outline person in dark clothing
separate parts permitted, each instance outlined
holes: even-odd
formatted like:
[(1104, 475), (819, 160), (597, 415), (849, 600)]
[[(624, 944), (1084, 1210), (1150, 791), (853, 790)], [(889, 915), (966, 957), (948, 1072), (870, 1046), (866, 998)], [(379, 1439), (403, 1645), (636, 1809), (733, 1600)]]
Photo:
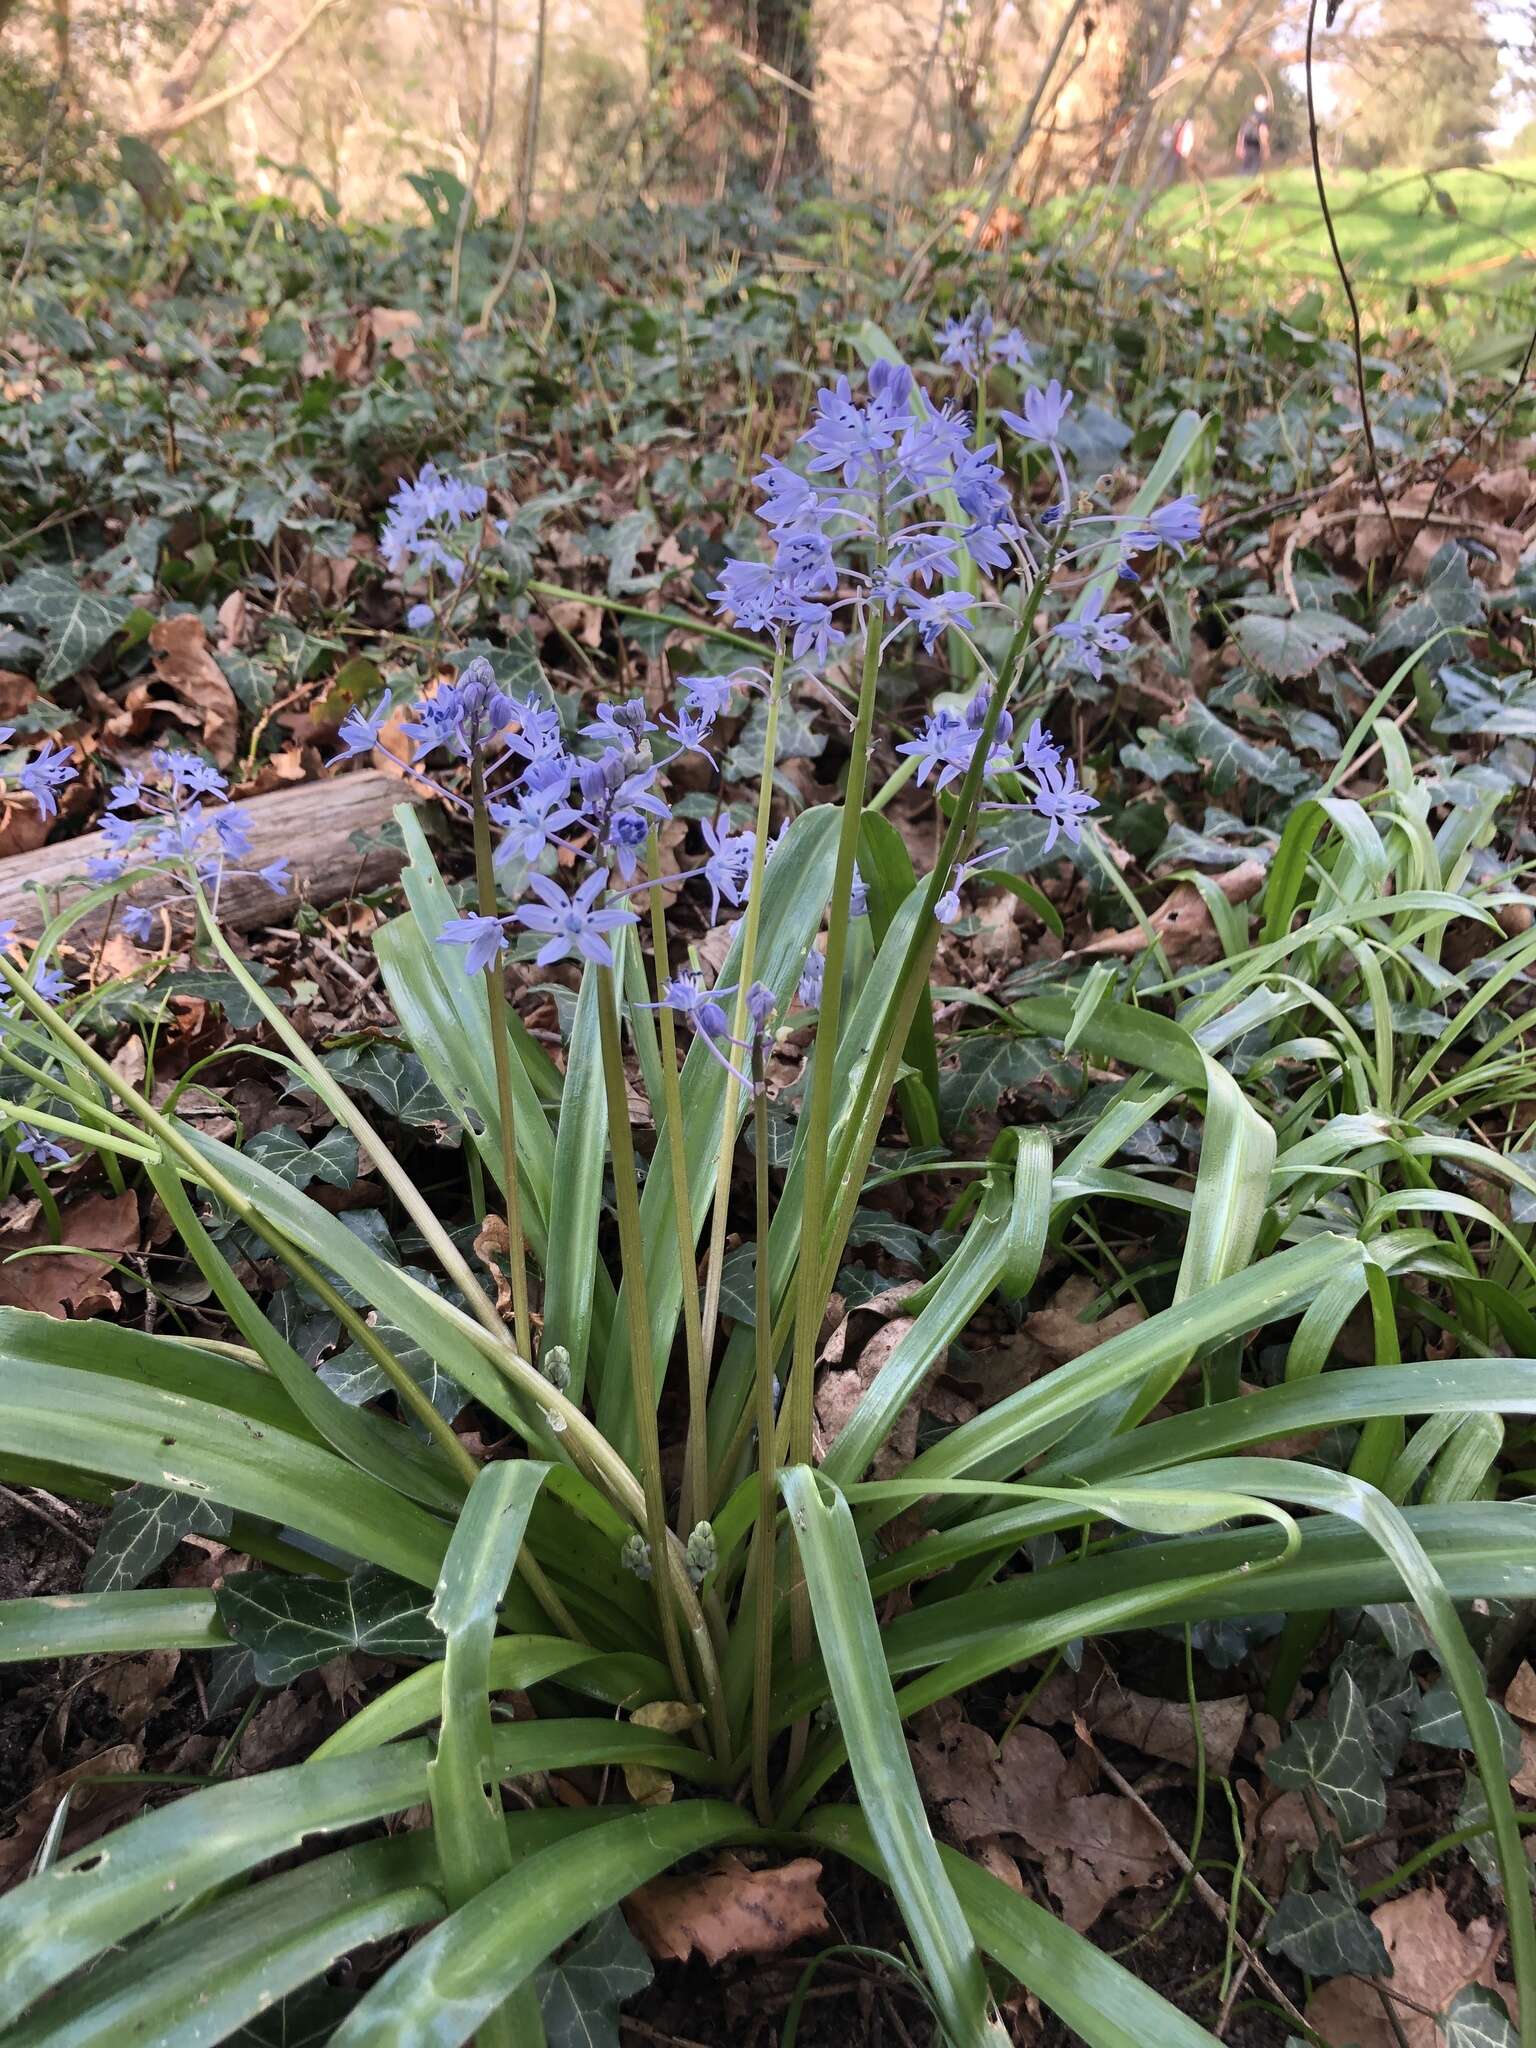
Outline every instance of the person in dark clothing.
[(1270, 157), (1271, 141), (1267, 96), (1261, 94), (1256, 96), (1251, 110), (1245, 117), (1238, 131), (1235, 154), (1245, 173), (1255, 177)]

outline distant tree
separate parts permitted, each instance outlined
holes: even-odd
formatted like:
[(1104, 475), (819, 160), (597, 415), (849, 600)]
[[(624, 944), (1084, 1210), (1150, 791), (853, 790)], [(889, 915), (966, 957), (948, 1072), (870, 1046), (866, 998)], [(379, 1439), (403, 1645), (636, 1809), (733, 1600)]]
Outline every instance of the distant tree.
[(1339, 76), (1339, 100), (1327, 122), (1341, 161), (1364, 167), (1436, 157), (1486, 155), (1486, 136), (1498, 122), (1493, 97), (1501, 76), (1500, 51), (1484, 9), (1471, 0), (1454, 7), (1441, 0), (1394, 0), (1342, 23), (1320, 47)]
[(694, 188), (744, 179), (765, 188), (777, 185), (785, 176), (811, 176), (823, 167), (814, 101), (817, 74), (808, 0), (665, 0), (650, 16), (651, 84), (663, 125), (661, 156)]

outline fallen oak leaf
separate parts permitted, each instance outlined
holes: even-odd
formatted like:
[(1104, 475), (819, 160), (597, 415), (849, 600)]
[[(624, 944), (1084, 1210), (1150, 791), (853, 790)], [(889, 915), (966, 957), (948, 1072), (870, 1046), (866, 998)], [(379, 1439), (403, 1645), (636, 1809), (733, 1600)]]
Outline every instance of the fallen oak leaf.
[(203, 742), (219, 767), (227, 767), (233, 760), (238, 742), (239, 722), (238, 707), (231, 685), (210, 652), (201, 619), (193, 612), (157, 621), (148, 634), (157, 676), (196, 716)]
[(824, 1932), (828, 1913), (818, 1885), (823, 1865), (814, 1858), (798, 1858), (784, 1865), (754, 1870), (727, 1853), (704, 1873), (660, 1878), (638, 1888), (624, 1903), (624, 1913), (638, 1939), (657, 1959), (685, 1961), (696, 1951), (712, 1965), (736, 1956), (777, 1955), (804, 1938)]

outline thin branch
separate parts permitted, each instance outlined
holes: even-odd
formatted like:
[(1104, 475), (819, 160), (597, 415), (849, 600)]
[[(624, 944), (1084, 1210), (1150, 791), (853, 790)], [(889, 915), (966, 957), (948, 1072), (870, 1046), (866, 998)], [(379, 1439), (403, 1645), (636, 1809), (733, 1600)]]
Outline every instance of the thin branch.
[(547, 32), (547, 0), (538, 0), (535, 44), (525, 102), (523, 156), (518, 198), (519, 212), (511, 250), (490, 291), (483, 302), (476, 326), (478, 331), (484, 331), (496, 306), (509, 288), (521, 262), (527, 238), (536, 168)]
[(252, 70), (225, 87), (164, 118), (153, 119), (137, 131), (144, 139), (159, 142), (197, 122), (255, 88), (268, 78), (309, 35), (324, 15), (340, 4), (342, 0), (317, 0), (317, 4), (292, 32)]
[[(1401, 537), (1382, 479), (1366, 390), (1361, 319), (1357, 297), (1340, 247), (1327, 194), (1321, 158), (1314, 88), (1314, 33), (1319, 0), (1309, 0), (1305, 48), (1306, 100), (1310, 149), (1314, 180), (1333, 258), (1347, 298), (1352, 324), (1355, 377), (1365, 441), (1372, 478), (1396, 550), (1401, 551)], [(1339, 0), (1328, 0), (1327, 20), (1331, 25)]]
[(456, 317), (459, 303), (463, 248), (470, 213), (477, 203), (478, 190), (494, 120), (500, 36), (500, 0), (490, 0), (489, 27), (489, 52), (486, 70), (486, 84), (477, 131), (475, 154), (460, 204), (450, 258), (449, 297), (451, 307)]

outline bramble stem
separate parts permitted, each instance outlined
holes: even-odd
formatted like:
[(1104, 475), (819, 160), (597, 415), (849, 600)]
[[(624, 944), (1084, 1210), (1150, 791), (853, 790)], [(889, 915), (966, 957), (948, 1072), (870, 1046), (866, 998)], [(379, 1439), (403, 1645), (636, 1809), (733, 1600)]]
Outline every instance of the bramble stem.
[[(688, 1385), (685, 1456), (677, 1532), (684, 1541), (704, 1515), (702, 1503), (707, 1473), (708, 1356), (703, 1338), (696, 1248), (693, 1233), (675, 1024), (673, 1012), (663, 1004), (658, 1011), (665, 1136), (668, 1150), (681, 1283)], [(668, 944), (661, 881), (659, 839), (653, 826), (647, 840), (647, 874), (654, 885), (649, 893), (654, 965), (659, 997), (669, 976)]]
[[(762, 883), (772, 818), (772, 795), (785, 664), (785, 651), (782, 639), (776, 649), (770, 683), (754, 846), (742, 939), (741, 961), (731, 1036), (743, 1040), (747, 1021), (746, 995), (753, 982), (761, 912)], [(702, 1323), (705, 1357), (712, 1353), (718, 1321), (740, 1084), (734, 1072), (726, 1075), (719, 1158), (711, 1218), (711, 1233), (706, 1265)]]
[(777, 1505), (774, 1403), (773, 1399), (772, 1296), (768, 1248), (770, 1223), (769, 1140), (762, 1042), (754, 1036), (752, 1056), (757, 1260), (755, 1282), (755, 1379), (758, 1469), (758, 1507), (751, 1564), (755, 1593), (751, 1771), (754, 1802), (763, 1825), (772, 1824), (772, 1803), (768, 1777), (768, 1747), (770, 1742)]
[(619, 1018), (613, 968), (599, 966), (597, 975), (600, 1034), (622, 1264), (623, 1292), (628, 1305), (633, 1394), (653, 1586), (667, 1660), (681, 1699), (692, 1701), (694, 1694), (683, 1651), (667, 1568), (669, 1533), (662, 1480), (644, 1251), (631, 1127), (626, 1096)]
[[(498, 1111), (515, 1339), (520, 1354), (532, 1361), (533, 1354), (528, 1294), (526, 1252), (517, 1161), (515, 1113), (511, 1080), (509, 1032), (504, 973), (498, 960), (484, 970)], [(496, 885), (482, 758), (477, 751), (472, 761), (471, 780), (472, 823), (478, 907), (482, 916), (497, 916)]]

